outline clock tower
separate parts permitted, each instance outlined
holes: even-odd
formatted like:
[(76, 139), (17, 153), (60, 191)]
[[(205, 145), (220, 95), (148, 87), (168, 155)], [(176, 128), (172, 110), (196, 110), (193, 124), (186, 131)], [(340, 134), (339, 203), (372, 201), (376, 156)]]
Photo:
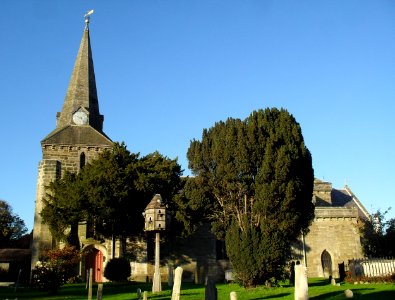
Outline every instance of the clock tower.
[[(40, 213), (43, 207), (42, 199), (45, 194), (45, 188), (49, 183), (62, 176), (66, 171), (77, 172), (88, 162), (97, 157), (99, 153), (105, 149), (112, 149), (112, 140), (103, 132), (103, 115), (100, 114), (90, 40), (89, 27), (89, 17), (85, 19), (86, 23), (79, 49), (61, 112), (56, 113), (56, 128), (41, 141), (42, 157), (38, 167), (38, 174), (34, 222), (32, 248), (32, 270), (44, 251), (56, 247), (48, 226), (42, 222)], [(85, 234), (81, 232), (82, 239)]]

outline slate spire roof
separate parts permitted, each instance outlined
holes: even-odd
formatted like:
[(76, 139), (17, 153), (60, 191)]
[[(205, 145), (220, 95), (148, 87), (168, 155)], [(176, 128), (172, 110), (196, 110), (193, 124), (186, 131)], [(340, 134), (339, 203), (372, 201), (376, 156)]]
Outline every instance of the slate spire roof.
[[(108, 145), (112, 143), (110, 139), (103, 133), (103, 122), (104, 118), (100, 113), (97, 93), (95, 76), (90, 39), (89, 27), (87, 22), (85, 27), (67, 91), (63, 104), (62, 111), (57, 113), (57, 121), (55, 130), (42, 140), (42, 144), (104, 144)], [(83, 111), (88, 117), (87, 124), (80, 125), (73, 123), (73, 115), (78, 111)]]
[(85, 108), (89, 113), (89, 124), (100, 132), (102, 130), (103, 118), (99, 112), (99, 108), (96, 85), (94, 69), (91, 46), (90, 42), (89, 27), (86, 25), (82, 38), (72, 74), (65, 98), (62, 110), (59, 114), (58, 117), (57, 127), (64, 127), (72, 122), (72, 114), (80, 108)]

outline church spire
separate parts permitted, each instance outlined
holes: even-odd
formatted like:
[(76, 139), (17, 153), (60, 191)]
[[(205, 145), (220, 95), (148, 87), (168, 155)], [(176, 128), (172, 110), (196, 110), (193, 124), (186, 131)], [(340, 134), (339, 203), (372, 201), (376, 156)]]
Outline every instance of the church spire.
[[(99, 108), (96, 85), (89, 31), (89, 18), (93, 11), (92, 10), (85, 15), (85, 27), (77, 56), (74, 67), (65, 98), (62, 110), (57, 116), (57, 129), (59, 129), (69, 125), (89, 125), (101, 132), (103, 127), (103, 116), (100, 115)], [(85, 119), (80, 121), (82, 115)]]

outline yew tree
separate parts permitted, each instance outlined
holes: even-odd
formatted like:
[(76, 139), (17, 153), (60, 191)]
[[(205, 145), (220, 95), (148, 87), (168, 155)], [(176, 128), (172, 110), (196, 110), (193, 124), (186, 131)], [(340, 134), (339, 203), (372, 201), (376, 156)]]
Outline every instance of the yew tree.
[(291, 243), (296, 240), (302, 231), (307, 229), (314, 215), (314, 207), (312, 203), (312, 197), (314, 176), (311, 155), (304, 142), (300, 126), (292, 115), (283, 109), (272, 108), (253, 112), (244, 120), (229, 118), (225, 121), (218, 122), (212, 127), (203, 131), (201, 140), (192, 140), (187, 155), (190, 168), (194, 176), (192, 185), (196, 188), (189, 191), (190, 201), (195, 207), (202, 203), (199, 209), (207, 207), (203, 215), (211, 222), (213, 231), (219, 239), (225, 239), (227, 252), (239, 280), (246, 286), (262, 283), (272, 278), (280, 277), (291, 251)]
[(170, 159), (157, 152), (140, 157), (138, 153), (131, 153), (124, 144), (115, 143), (112, 151), (105, 151), (99, 155), (98, 159), (92, 161), (83, 168), (78, 174), (66, 173), (59, 179), (49, 184), (44, 200), (44, 207), (41, 213), (44, 222), (48, 224), (53, 235), (57, 240), (66, 240), (69, 244), (78, 246), (77, 231), (79, 222), (87, 222), (90, 236), (97, 239), (108, 238), (113, 236), (120, 237), (136, 236), (143, 233), (144, 223), (142, 213), (154, 194), (160, 193), (164, 199), (170, 202), (180, 187), (181, 168), (176, 159)]

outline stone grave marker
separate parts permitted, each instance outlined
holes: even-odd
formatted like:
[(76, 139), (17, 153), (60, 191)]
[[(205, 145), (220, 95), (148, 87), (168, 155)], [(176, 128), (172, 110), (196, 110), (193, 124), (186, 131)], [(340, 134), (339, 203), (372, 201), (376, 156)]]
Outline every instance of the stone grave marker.
[(344, 291), (346, 299), (347, 298), (353, 298), (353, 294), (352, 290), (348, 289)]
[(214, 282), (212, 278), (208, 277), (205, 290), (205, 300), (217, 300), (217, 289)]
[(237, 300), (237, 293), (233, 291), (230, 293), (230, 300)]
[(183, 270), (181, 267), (177, 267), (175, 270), (174, 281), (173, 287), (172, 296), (171, 300), (180, 300), (180, 294), (182, 278), (182, 274)]
[(295, 265), (295, 296), (294, 300), (305, 300), (309, 299), (308, 292), (307, 271), (306, 267), (302, 265)]
[(331, 284), (334, 286), (336, 286), (336, 281), (333, 277), (331, 280)]
[(174, 276), (174, 269), (172, 265), (168, 265), (168, 286), (171, 287), (173, 286)]
[(139, 287), (137, 290), (137, 299), (140, 300), (141, 300), (142, 295), (141, 290)]
[(97, 300), (102, 300), (103, 290), (103, 283), (99, 283), (98, 285), (97, 294)]

